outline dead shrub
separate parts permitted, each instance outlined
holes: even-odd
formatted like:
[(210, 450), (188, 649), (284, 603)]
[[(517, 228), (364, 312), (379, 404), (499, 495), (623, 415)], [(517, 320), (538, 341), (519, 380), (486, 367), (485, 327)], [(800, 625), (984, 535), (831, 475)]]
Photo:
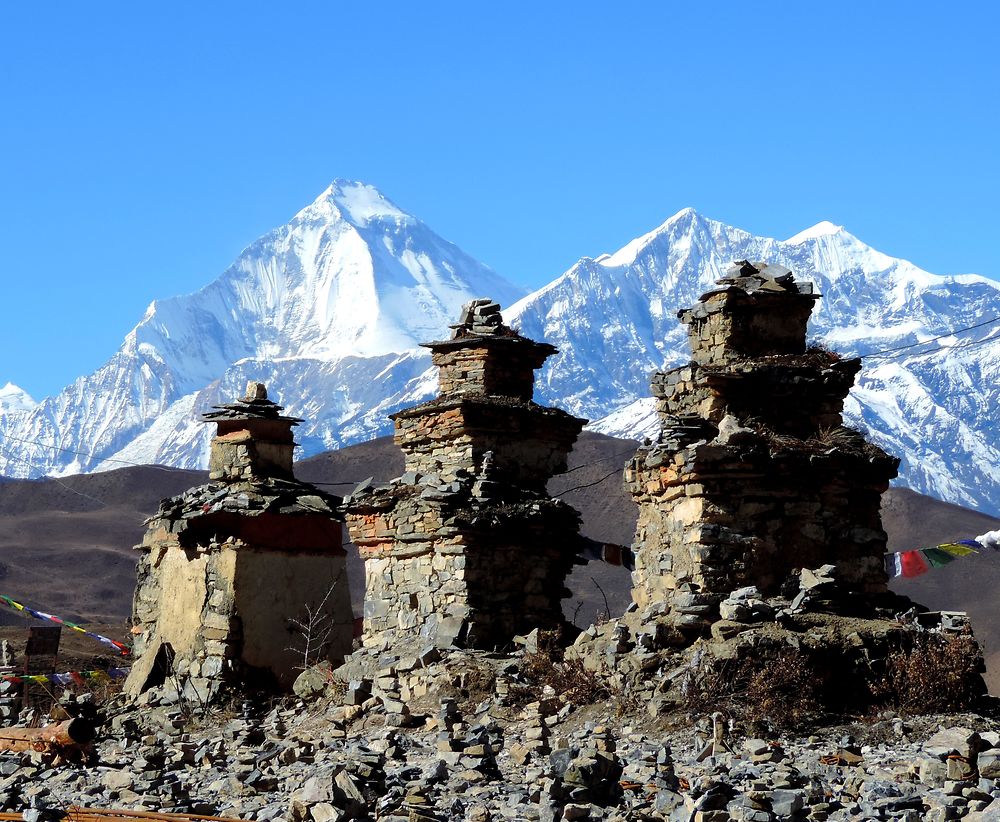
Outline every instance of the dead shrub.
[(805, 359), (812, 364), (823, 366), (830, 365), (843, 359), (842, 355), (821, 342), (817, 341), (812, 341), (808, 346), (805, 353)]
[(862, 435), (854, 430), (843, 426), (821, 427), (812, 439), (820, 445), (826, 447), (835, 447), (847, 450), (856, 450), (860, 448), (863, 441)]
[(800, 730), (822, 712), (821, 680), (807, 654), (791, 649), (771, 649), (762, 651), (752, 658), (720, 660), (708, 657), (691, 668), (681, 686), (682, 705), (690, 713), (701, 716), (721, 711), (750, 732), (761, 733), (776, 730)]
[(775, 727), (792, 729), (800, 727), (821, 710), (818, 685), (815, 674), (805, 657), (792, 651), (775, 655), (772, 659), (765, 658), (763, 666), (745, 662), (747, 685), (742, 707), (745, 721), (752, 725), (768, 724)]
[(855, 429), (845, 426), (836, 426), (827, 428), (821, 428), (807, 443), (815, 445), (822, 449), (831, 448), (837, 448), (844, 451), (861, 455), (870, 459), (884, 457), (884, 453), (875, 443), (868, 441), (865, 435)]
[(462, 671), (455, 679), (455, 684), (461, 697), (471, 703), (477, 703), (490, 696), (496, 691), (496, 672), (484, 665), (471, 665)]
[(521, 682), (511, 690), (512, 701), (523, 704), (543, 698), (548, 688), (576, 705), (587, 705), (613, 696), (601, 672), (588, 670), (579, 658), (567, 658), (559, 642), (558, 631), (539, 631), (537, 650), (523, 654), (519, 669)]
[(599, 673), (587, 669), (581, 660), (576, 658), (565, 659), (564, 654), (541, 650), (535, 653), (526, 655), (522, 663), (521, 672), (536, 699), (541, 697), (548, 685), (556, 694), (563, 696), (575, 705), (587, 705), (610, 697), (610, 692)]
[(911, 647), (897, 650), (889, 654), (886, 660), (884, 676), (871, 685), (874, 698), (904, 714), (927, 714), (967, 710), (983, 692), (981, 656), (974, 639), (967, 635), (939, 634), (919, 634), (914, 640)]

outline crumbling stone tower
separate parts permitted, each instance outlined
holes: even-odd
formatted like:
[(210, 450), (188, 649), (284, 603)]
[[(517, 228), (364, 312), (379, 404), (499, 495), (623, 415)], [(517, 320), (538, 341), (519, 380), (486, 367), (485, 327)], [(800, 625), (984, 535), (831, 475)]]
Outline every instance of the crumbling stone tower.
[(491, 648), (506, 644), (514, 636), (537, 627), (552, 628), (562, 624), (561, 598), (567, 594), (563, 585), (577, 551), (579, 518), (573, 508), (548, 496), (545, 485), (552, 475), (565, 469), (566, 457), (585, 422), (562, 411), (532, 403), (534, 372), (557, 349), (521, 336), (503, 324), (499, 305), (485, 298), (467, 304), (450, 340), (426, 343), (439, 370), (440, 397), (394, 414), (395, 442), (404, 451), (406, 472), (388, 486), (358, 488), (345, 502), (349, 531), (366, 564), (364, 646), (378, 648), (409, 642), (425, 645)]
[(679, 626), (697, 629), (718, 617), (718, 603), (735, 589), (755, 584), (764, 596), (773, 595), (794, 570), (834, 564), (840, 581), (859, 591), (875, 595), (887, 589), (883, 561), (886, 539), (880, 520), (880, 499), (899, 463), (854, 431), (841, 427), (843, 402), (861, 365), (858, 359), (845, 360), (823, 348), (806, 348), (806, 325), (816, 299), (811, 284), (796, 284), (790, 271), (779, 266), (744, 261), (734, 265), (716, 288), (677, 315), (688, 327), (693, 359), (688, 365), (652, 375), (652, 386), (662, 427), (658, 441), (641, 447), (625, 469), (625, 481), (640, 509), (634, 548), (633, 598), (642, 607), (664, 602)]
[[(211, 696), (224, 684), (289, 687), (303, 665), (327, 659), (335, 663), (351, 650), (352, 622), (338, 507), (341, 501), (293, 478), (293, 427), (301, 421), (281, 414), (282, 408), (268, 399), (264, 384), (250, 382), (244, 398), (203, 415), (206, 421), (218, 424), (211, 446), (209, 483), (162, 502), (139, 547), (138, 578), (133, 607), (136, 661), (124, 688), (134, 696), (153, 686), (186, 687), (200, 700)], [(303, 638), (289, 622), (294, 619), (307, 624), (312, 613), (312, 656), (306, 661)]]

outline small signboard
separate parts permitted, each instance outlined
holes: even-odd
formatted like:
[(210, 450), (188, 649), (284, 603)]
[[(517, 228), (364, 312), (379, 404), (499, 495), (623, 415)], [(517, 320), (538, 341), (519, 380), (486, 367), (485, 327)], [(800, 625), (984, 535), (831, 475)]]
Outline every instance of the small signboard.
[[(25, 648), (23, 671), (24, 675), (47, 675), (55, 673), (61, 635), (61, 626), (30, 626), (28, 630), (28, 636)], [(48, 709), (53, 701), (51, 689), (40, 684), (25, 681), (23, 695), (22, 708), (33, 707)]]
[[(26, 673), (38, 674), (45, 673), (51, 673), (55, 671), (55, 662), (58, 656), (61, 634), (61, 626), (31, 626), (28, 630), (28, 636), (25, 651), (25, 657)], [(34, 659), (44, 667), (47, 663), (46, 658), (51, 658), (52, 667), (47, 670), (27, 670)]]

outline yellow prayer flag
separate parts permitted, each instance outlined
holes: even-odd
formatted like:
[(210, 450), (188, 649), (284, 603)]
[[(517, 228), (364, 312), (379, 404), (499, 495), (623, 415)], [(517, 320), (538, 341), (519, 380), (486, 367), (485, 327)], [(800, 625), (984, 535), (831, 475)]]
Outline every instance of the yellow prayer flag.
[(936, 546), (937, 548), (957, 557), (961, 557), (978, 553), (978, 552), (968, 546), (955, 543), (947, 543)]

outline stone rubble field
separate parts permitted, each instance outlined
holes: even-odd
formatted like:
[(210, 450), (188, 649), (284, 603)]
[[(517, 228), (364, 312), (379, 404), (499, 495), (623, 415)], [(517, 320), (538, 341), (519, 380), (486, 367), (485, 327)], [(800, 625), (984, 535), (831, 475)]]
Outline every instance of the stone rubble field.
[(1000, 722), (977, 714), (908, 718), (886, 715), (852, 725), (816, 730), (814, 735), (755, 738), (728, 730), (717, 753), (705, 756), (705, 745), (712, 740), (711, 721), (680, 716), (653, 719), (641, 708), (623, 716), (612, 700), (580, 708), (555, 695), (513, 708), (496, 696), (460, 708), (455, 699), (430, 693), (421, 703), (426, 713), (408, 713), (378, 697), (326, 692), (313, 700), (291, 699), (259, 711), (248, 702), (238, 709), (192, 717), (183, 703), (128, 709), (109, 720), (87, 763), (62, 762), (35, 752), (0, 754), (0, 806), (38, 820), (69, 806), (150, 810), (297, 822), (340, 822), (344, 820), (659, 820), (713, 822), (728, 820), (1000, 820)]

